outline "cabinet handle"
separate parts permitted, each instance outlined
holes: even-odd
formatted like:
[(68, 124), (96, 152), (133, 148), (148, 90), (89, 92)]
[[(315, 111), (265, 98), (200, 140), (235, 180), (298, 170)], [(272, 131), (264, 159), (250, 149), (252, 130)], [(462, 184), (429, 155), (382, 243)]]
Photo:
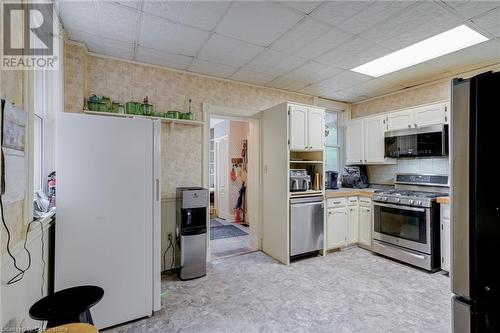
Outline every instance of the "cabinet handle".
[(411, 128), (411, 124), (410, 125), (409, 123), (408, 128)]
[(415, 128), (417, 128), (417, 124), (415, 124)]

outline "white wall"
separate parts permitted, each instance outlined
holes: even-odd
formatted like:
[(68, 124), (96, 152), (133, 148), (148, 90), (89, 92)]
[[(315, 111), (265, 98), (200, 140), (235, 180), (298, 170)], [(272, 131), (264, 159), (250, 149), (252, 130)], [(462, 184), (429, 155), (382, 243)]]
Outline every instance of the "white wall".
[[(28, 328), (40, 327), (41, 322), (33, 320), (29, 318), (29, 309), (36, 301), (42, 297), (41, 287), (45, 296), (46, 295), (48, 286), (49, 240), (49, 229), (55, 226), (50, 222), (44, 223), (44, 258), (46, 263), (43, 283), (42, 280), (42, 274), (43, 270), (41, 245), (41, 233), (40, 224), (36, 222), (32, 224), (28, 238), (27, 248), (30, 250), (32, 260), (30, 269), (25, 273), (22, 280), (12, 285), (6, 285), (7, 281), (17, 274), (11, 258), (5, 253), (1, 258), (1, 284), (0, 288), (1, 302), (0, 331), (24, 332), (24, 329), (17, 330), (19, 327)], [(18, 265), (22, 268), (27, 267), (27, 255), (21, 242), (12, 249), (14, 257), (18, 258)]]
[(394, 173), (412, 173), (435, 174), (449, 174), (449, 159), (446, 157), (444, 158), (409, 159), (399, 159), (397, 165), (373, 165), (367, 166), (369, 182), (377, 184), (394, 184)]

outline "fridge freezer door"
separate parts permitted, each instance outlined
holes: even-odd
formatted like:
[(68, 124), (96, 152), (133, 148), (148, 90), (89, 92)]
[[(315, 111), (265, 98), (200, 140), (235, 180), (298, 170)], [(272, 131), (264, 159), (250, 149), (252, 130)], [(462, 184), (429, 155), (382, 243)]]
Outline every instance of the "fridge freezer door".
[(454, 296), (452, 300), (452, 323), (453, 333), (467, 333), (471, 332), (471, 319), (470, 306), (467, 304), (461, 301)]
[(470, 85), (470, 81), (460, 81), (455, 79), (452, 84), (451, 121), (451, 182), (450, 186), (451, 190), (451, 229), (452, 237), (451, 254), (452, 258), (451, 273), (451, 282), (452, 292), (467, 299), (470, 299), (470, 269), (469, 265), (470, 261), (469, 248), (469, 144), (469, 107)]

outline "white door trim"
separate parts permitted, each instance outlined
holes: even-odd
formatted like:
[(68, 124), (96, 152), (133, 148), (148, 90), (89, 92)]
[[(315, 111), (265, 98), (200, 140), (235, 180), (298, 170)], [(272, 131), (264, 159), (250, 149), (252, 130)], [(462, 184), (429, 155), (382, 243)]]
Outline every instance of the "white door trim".
[[(214, 117), (228, 119), (238, 121), (245, 121), (249, 123), (249, 181), (247, 193), (249, 211), (253, 212), (249, 216), (250, 231), (251, 239), (251, 246), (259, 250), (262, 250), (262, 197), (261, 193), (262, 187), (262, 172), (261, 168), (262, 152), (262, 144), (261, 140), (262, 136), (261, 116), (259, 110), (239, 109), (213, 105), (204, 103), (203, 106), (203, 117), (204, 121), (202, 145), (202, 161), (203, 165), (202, 172), (202, 183), (204, 187), (209, 188), (209, 154), (210, 132), (210, 118)], [(208, 243), (208, 260), (210, 260), (210, 235), (207, 231)], [(209, 214), (207, 214), (207, 225), (209, 225)]]

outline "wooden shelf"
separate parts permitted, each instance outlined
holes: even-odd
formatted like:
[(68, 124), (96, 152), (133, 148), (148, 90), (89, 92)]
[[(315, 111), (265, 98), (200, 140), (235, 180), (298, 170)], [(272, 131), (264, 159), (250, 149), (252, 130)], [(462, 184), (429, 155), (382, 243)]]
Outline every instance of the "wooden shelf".
[(322, 164), (325, 162), (321, 161), (312, 161), (314, 160), (309, 161), (303, 160), (305, 161), (292, 160), (288, 161), (291, 163), (298, 164)]
[(171, 125), (178, 124), (193, 126), (203, 126), (204, 122), (203, 121), (176, 119), (160, 117), (149, 116), (129, 114), (123, 114), (108, 112), (100, 112), (94, 111), (84, 110), (82, 111), (86, 114), (98, 115), (103, 116), (110, 116), (126, 118), (139, 118), (155, 120), (159, 120), (162, 122), (170, 123)]

